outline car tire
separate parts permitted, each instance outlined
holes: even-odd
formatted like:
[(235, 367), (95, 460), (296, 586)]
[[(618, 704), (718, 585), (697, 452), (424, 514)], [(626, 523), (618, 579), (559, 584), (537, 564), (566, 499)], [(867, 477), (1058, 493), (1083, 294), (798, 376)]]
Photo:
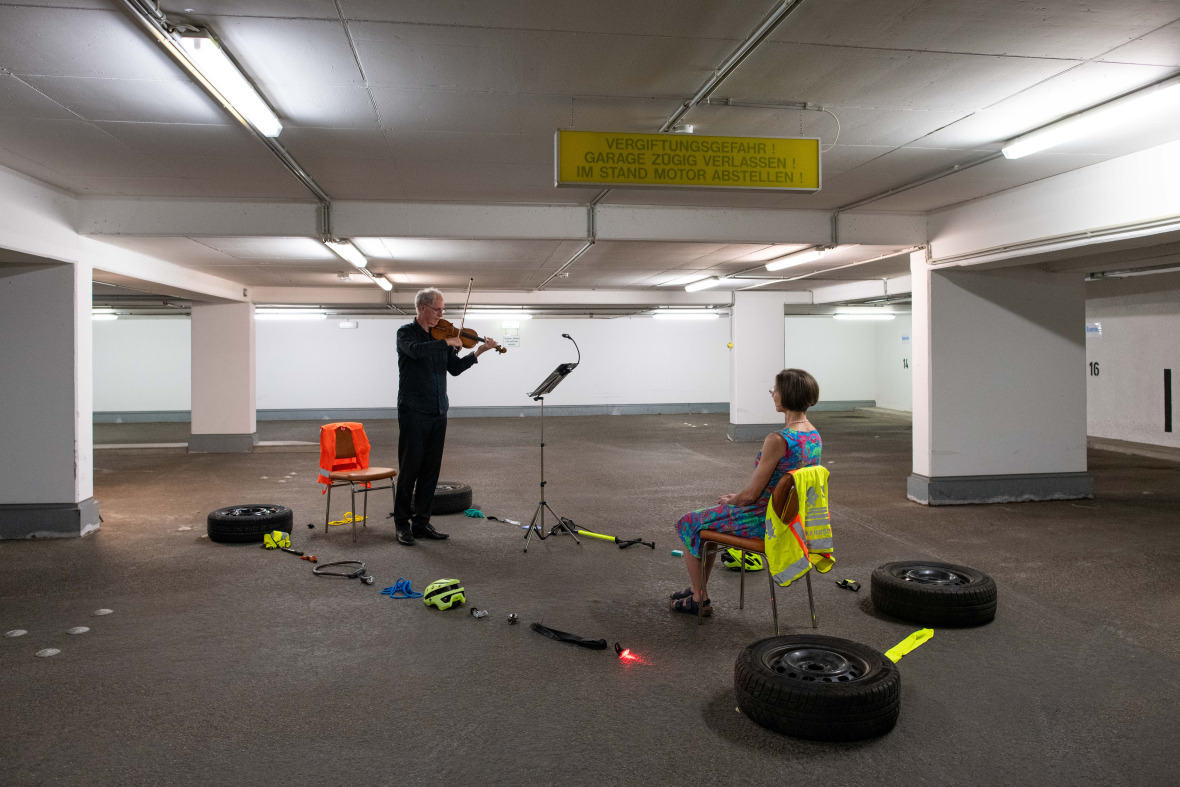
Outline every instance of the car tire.
[(789, 635), (769, 638), (751, 644), (740, 654), (735, 664), (734, 683), (739, 709), (754, 722), (766, 728), (792, 737), (821, 741), (853, 741), (881, 736), (890, 731), (898, 720), (900, 705), (900, 674), (895, 664), (881, 653), (865, 645), (844, 639), (817, 635)]
[(998, 602), (998, 591), (994, 580), (985, 573), (966, 566), (930, 561), (899, 561), (885, 564), (874, 570), (871, 579), (872, 603), (878, 612), (903, 620), (928, 626), (955, 627), (977, 626), (990, 622), (995, 618)]
[(210, 540), (221, 543), (242, 543), (261, 542), (265, 534), (275, 530), (291, 533), (293, 518), (292, 510), (286, 507), (270, 504), (247, 504), (218, 509), (207, 516), (207, 532)]
[(431, 508), (431, 515), (442, 515), (462, 512), (472, 507), (473, 497), (472, 486), (463, 483), (446, 481), (439, 481), (436, 486), (435, 494)]

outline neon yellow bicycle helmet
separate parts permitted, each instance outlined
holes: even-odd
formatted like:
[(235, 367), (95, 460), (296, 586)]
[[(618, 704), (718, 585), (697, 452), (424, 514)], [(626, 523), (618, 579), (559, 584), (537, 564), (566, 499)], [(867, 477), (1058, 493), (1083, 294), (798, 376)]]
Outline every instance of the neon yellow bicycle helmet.
[(429, 584), (423, 592), (423, 600), (426, 606), (433, 606), (441, 610), (446, 610), (457, 604), (461, 604), (465, 602), (464, 588), (460, 585), (459, 579), (447, 578), (437, 580)]
[[(723, 553), (722, 558), (723, 563), (726, 568), (732, 570), (741, 570), (741, 551), (735, 548), (729, 548)], [(745, 552), (745, 571), (761, 571), (764, 567), (764, 562), (762, 556), (754, 553)]]

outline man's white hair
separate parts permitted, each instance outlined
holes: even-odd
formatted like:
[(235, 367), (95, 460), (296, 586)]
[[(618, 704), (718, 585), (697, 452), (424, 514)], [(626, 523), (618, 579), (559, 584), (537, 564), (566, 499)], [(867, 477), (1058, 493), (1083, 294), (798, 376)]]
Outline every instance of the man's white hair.
[(423, 306), (433, 306), (437, 299), (444, 297), (439, 289), (432, 287), (428, 287), (417, 292), (415, 299), (415, 304), (416, 308)]

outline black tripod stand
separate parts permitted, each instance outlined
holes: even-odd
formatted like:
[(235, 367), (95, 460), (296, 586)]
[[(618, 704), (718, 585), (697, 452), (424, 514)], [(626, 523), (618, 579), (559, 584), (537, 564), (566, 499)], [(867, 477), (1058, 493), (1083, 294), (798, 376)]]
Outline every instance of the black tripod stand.
[[(540, 541), (560, 531), (568, 533), (580, 545), (574, 530), (569, 527), (564, 519), (557, 514), (545, 500), (544, 453), (544, 396), (551, 392), (580, 362), (580, 350), (578, 351), (579, 361), (572, 363), (560, 364), (528, 397), (540, 402), (540, 420), (541, 440), (540, 444), (541, 476), (540, 484), (541, 490), (541, 499), (526, 531), (524, 552), (527, 553), (529, 541), (535, 531)], [(545, 515), (546, 511), (554, 517), (556, 523), (548, 533), (545, 529)], [(573, 339), (567, 334), (563, 334), (563, 338)]]

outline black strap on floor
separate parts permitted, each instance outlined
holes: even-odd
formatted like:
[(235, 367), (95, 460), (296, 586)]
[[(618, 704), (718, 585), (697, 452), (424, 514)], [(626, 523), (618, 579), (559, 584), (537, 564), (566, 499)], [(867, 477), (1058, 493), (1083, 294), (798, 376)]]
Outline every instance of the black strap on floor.
[(532, 623), (531, 629), (555, 641), (571, 643), (588, 649), (597, 650), (604, 650), (607, 646), (606, 639), (588, 640), (576, 635), (546, 627), (539, 623)]

